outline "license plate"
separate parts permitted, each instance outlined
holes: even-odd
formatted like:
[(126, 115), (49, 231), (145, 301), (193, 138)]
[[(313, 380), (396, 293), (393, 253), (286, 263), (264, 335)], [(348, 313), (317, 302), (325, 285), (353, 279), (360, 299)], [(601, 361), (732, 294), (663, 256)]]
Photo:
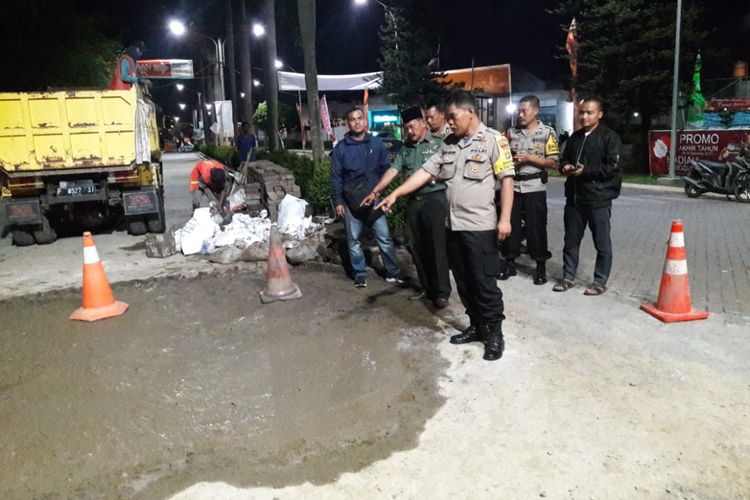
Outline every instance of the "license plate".
[(92, 184), (86, 184), (82, 185), (78, 185), (62, 187), (58, 188), (58, 196), (75, 196), (92, 194), (96, 194), (96, 186)]

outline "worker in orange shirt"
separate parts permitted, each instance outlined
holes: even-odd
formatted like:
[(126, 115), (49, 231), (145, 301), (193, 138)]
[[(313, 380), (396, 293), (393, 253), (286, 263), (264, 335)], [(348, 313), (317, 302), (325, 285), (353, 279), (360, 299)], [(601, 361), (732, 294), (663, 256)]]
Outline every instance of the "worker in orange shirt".
[(190, 177), (190, 190), (193, 194), (192, 201), (192, 205), (194, 210), (200, 207), (203, 195), (206, 195), (210, 201), (217, 201), (217, 210), (221, 210), (223, 204), (226, 198), (223, 194), (228, 188), (226, 167), (218, 161), (212, 160), (201, 160), (196, 165), (192, 171)]

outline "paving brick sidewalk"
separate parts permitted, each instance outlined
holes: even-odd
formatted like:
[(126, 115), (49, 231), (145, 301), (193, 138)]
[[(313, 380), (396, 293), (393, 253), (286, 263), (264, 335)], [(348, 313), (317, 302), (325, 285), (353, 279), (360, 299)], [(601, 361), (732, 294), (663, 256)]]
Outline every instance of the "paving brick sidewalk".
[[(719, 197), (690, 199), (678, 192), (649, 191), (631, 188), (623, 188), (622, 196), (614, 202), (612, 220), (612, 235), (614, 251), (614, 265), (609, 284), (611, 292), (643, 300), (656, 300), (672, 219), (681, 218), (685, 225), (685, 233), (693, 306), (699, 309), (707, 309), (711, 312), (750, 315), (750, 205)], [(553, 178), (549, 184), (548, 204), (549, 208), (549, 244), (553, 257), (549, 264), (550, 274), (557, 279), (562, 276), (563, 215), (564, 200), (562, 182)], [(582, 245), (578, 281), (587, 285), (592, 280), (595, 252), (588, 229)]]

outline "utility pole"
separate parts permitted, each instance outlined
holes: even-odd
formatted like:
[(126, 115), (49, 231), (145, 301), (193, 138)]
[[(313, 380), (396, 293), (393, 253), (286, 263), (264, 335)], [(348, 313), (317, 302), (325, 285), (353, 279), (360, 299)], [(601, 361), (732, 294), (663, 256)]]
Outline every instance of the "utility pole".
[(676, 26), (675, 31), (675, 48), (674, 59), (673, 80), (672, 99), (671, 122), (670, 142), (669, 171), (668, 178), (670, 181), (675, 179), (676, 170), (677, 132), (678, 94), (679, 73), (681, 22), (682, 0), (677, 0)]

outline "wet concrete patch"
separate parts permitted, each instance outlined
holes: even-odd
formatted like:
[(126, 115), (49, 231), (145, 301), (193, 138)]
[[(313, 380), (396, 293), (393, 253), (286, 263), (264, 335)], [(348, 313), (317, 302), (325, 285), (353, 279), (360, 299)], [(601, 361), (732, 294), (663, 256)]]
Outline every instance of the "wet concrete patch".
[(140, 282), (114, 287), (117, 298), (130, 303), (131, 309), (122, 317), (91, 324), (72, 322), (66, 316), (81, 303), (77, 291), (42, 295), (0, 302), (0, 471), (0, 496), (6, 498), (61, 498), (164, 497), (198, 481), (223, 481), (239, 486), (282, 486), (309, 481), (318, 484), (332, 481), (343, 472), (357, 470), (396, 451), (414, 447), (425, 423), (444, 402), (438, 393), (437, 378), (448, 366), (436, 350), (435, 320), (427, 310), (406, 300), (406, 293), (373, 279), (367, 291), (356, 290), (337, 270), (297, 269), (294, 276), (305, 296), (299, 301), (261, 306), (256, 292), (265, 285), (261, 276), (252, 273)]

